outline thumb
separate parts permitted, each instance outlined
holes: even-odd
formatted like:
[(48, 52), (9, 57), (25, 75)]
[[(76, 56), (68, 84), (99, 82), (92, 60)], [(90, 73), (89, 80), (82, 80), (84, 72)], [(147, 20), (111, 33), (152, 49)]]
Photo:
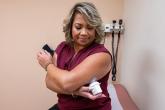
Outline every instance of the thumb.
[(106, 97), (105, 94), (104, 94), (100, 93), (102, 94), (97, 94), (96, 96), (97, 98), (101, 98)]
[(102, 97), (106, 97), (103, 93), (101, 96)]

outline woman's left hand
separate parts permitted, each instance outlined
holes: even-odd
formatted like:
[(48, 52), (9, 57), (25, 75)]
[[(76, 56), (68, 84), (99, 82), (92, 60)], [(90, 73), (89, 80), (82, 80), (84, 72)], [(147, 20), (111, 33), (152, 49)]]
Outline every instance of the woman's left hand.
[(52, 60), (52, 56), (50, 55), (51, 54), (46, 51), (46, 50), (42, 50), (38, 52), (37, 55), (37, 59), (39, 64), (46, 70), (47, 66), (51, 63), (53, 63)]
[(92, 100), (99, 99), (97, 98), (107, 97), (105, 95), (101, 93), (96, 95), (93, 95), (89, 89), (89, 87), (83, 86), (81, 87), (76, 91), (73, 93), (76, 95), (88, 98)]

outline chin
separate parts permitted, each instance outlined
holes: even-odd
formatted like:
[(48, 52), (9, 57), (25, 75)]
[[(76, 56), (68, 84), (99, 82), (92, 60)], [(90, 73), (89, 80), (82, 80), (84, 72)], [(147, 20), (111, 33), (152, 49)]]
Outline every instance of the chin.
[(79, 42), (79, 45), (83, 46), (87, 46), (91, 44), (93, 42)]

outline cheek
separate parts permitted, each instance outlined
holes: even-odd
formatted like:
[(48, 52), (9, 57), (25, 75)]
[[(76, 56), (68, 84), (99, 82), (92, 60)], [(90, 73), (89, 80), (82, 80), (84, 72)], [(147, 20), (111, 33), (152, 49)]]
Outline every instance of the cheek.
[(88, 34), (91, 36), (93, 37), (91, 38), (95, 38), (96, 34), (96, 33), (97, 32), (93, 31)]
[(77, 36), (79, 32), (74, 28), (72, 28), (72, 37), (73, 37)]

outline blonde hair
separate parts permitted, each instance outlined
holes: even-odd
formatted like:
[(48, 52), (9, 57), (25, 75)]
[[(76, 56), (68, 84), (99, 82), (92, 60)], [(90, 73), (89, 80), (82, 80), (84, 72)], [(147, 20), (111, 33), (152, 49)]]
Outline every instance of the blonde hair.
[(104, 36), (104, 28), (102, 24), (102, 20), (95, 6), (94, 5), (94, 4), (87, 2), (79, 2), (81, 3), (76, 3), (70, 11), (68, 17), (64, 20), (63, 31), (65, 34), (65, 38), (68, 43), (72, 43), (72, 26), (75, 14), (77, 12), (85, 16), (86, 19), (88, 24), (96, 29), (96, 36), (95, 41), (96, 43), (100, 43), (102, 40)]

